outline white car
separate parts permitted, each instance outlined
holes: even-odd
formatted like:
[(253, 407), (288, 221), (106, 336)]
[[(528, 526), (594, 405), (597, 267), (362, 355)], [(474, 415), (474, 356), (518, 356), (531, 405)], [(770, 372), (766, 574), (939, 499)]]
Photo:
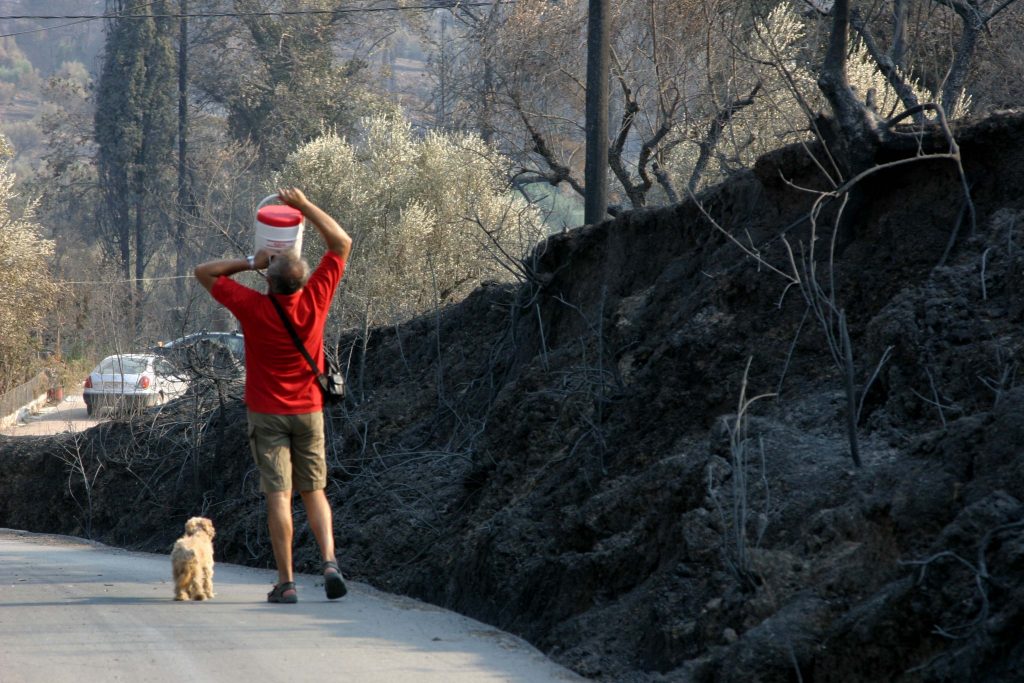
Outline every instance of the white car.
[(97, 365), (86, 379), (82, 389), (88, 416), (103, 408), (133, 410), (162, 404), (185, 393), (188, 387), (187, 383), (168, 360), (154, 354), (120, 354), (107, 357)]

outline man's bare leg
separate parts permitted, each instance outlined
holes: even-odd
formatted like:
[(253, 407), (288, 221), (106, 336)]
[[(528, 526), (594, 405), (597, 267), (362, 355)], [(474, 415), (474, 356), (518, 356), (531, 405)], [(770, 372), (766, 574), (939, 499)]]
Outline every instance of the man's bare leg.
[(317, 490), (300, 492), (312, 532), (320, 548), (324, 561), (336, 562), (332, 517), (332, 512), (323, 488)]
[(266, 492), (268, 524), (274, 556), (279, 576), (279, 583), (289, 582), (293, 581), (292, 555), (293, 527), (291, 506), (292, 492), (290, 490), (281, 492)]
[(333, 532), (332, 513), (324, 491), (318, 490), (301, 492), (302, 497), (312, 531), (320, 547), (323, 558), (324, 586), (328, 599), (334, 600), (342, 597), (348, 592), (336, 560)]

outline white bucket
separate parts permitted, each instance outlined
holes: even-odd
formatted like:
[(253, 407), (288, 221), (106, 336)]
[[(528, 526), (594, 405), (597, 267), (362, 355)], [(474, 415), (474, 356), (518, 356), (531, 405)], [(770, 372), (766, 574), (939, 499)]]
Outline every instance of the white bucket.
[(301, 255), (303, 225), (303, 215), (299, 210), (287, 205), (278, 204), (265, 205), (269, 202), (278, 199), (278, 194), (273, 194), (263, 199), (258, 205), (254, 225), (255, 232), (254, 253), (264, 249), (278, 253), (294, 247)]

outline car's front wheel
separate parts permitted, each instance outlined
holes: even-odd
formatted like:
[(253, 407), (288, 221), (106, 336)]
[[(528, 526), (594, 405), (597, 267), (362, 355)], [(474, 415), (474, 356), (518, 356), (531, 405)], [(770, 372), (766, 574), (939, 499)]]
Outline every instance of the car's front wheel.
[(87, 416), (91, 416), (95, 413), (95, 409), (92, 403), (87, 402), (86, 405), (86, 410)]

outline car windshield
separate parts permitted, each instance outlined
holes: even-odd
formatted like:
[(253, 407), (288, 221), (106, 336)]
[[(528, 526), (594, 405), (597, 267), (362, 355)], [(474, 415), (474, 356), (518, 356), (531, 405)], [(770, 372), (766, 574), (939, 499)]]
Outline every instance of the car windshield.
[(112, 356), (103, 360), (98, 369), (98, 373), (103, 375), (124, 374), (134, 375), (141, 374), (146, 371), (148, 363), (147, 359), (127, 356)]
[(242, 356), (244, 353), (244, 339), (238, 336), (225, 336), (217, 340), (219, 341), (227, 346), (231, 352), (237, 356)]
[(158, 374), (168, 376), (172, 376), (178, 374), (176, 369), (169, 361), (162, 359), (158, 359), (155, 364), (155, 372)]

